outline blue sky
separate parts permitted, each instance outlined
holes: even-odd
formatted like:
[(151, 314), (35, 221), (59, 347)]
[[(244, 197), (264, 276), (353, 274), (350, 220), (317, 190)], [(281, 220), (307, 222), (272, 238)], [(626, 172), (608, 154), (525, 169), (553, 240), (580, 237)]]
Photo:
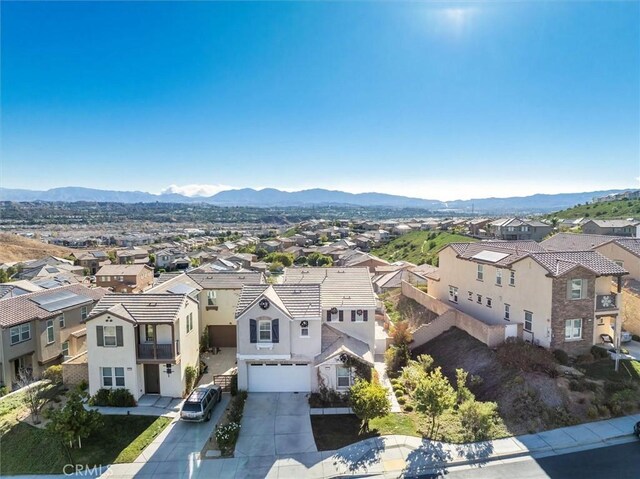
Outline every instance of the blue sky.
[(174, 191), (210, 193), (229, 187), (274, 187), (290, 190), (321, 187), (357, 192), (375, 191), (429, 198), (448, 199), (638, 187), (640, 174), (640, 4), (636, 2), (509, 2), (473, 3), (207, 2), (185, 3), (155, 2), (2, 3), (1, 107), (2, 131), (0, 184), (4, 187), (40, 189), (70, 185), (123, 190), (162, 191), (173, 185)]

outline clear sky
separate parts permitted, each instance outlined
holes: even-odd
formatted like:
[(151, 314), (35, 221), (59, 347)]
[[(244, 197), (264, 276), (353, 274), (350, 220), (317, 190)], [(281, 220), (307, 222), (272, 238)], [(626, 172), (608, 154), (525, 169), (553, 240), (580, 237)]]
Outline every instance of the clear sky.
[(447, 200), (462, 198), (582, 191), (640, 186), (640, 2), (493, 2), (489, 3), (311, 2), (139, 2), (1, 3), (1, 187), (40, 189), (71, 185), (110, 189), (160, 192), (172, 186), (175, 191), (212, 193), (228, 187), (273, 187), (290, 190), (320, 187), (356, 192), (373, 191)]

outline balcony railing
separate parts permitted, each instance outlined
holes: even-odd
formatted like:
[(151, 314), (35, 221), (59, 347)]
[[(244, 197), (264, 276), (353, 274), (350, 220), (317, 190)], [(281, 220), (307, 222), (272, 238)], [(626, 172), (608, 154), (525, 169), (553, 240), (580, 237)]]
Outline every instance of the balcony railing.
[(596, 295), (596, 305), (595, 307), (596, 311), (612, 311), (618, 309), (617, 300), (617, 294), (609, 294), (607, 295)]
[(145, 360), (171, 360), (175, 358), (174, 348), (172, 344), (163, 344), (143, 343), (138, 344), (138, 359)]

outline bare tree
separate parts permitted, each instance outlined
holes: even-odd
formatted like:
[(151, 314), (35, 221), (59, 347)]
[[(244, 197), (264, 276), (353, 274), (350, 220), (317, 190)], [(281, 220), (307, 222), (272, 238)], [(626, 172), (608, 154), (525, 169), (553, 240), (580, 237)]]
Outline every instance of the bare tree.
[(40, 424), (40, 414), (42, 410), (47, 403), (48, 399), (45, 394), (46, 389), (50, 386), (48, 381), (35, 381), (30, 371), (25, 369), (21, 369), (18, 376), (18, 387), (23, 390), (23, 399), (24, 403), (29, 409), (34, 424)]

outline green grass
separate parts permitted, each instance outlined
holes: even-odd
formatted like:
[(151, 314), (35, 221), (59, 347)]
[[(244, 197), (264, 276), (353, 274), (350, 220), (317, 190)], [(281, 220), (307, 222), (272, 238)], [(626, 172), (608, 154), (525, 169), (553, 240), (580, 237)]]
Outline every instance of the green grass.
[(52, 436), (46, 430), (38, 429), (23, 423), (16, 424), (4, 435), (0, 438), (0, 475), (21, 474), (61, 474), (65, 464), (72, 463), (87, 465), (103, 465), (118, 463), (132, 462), (153, 439), (171, 422), (170, 418), (143, 416), (126, 416), (104, 416), (104, 427), (91, 437), (85, 440), (81, 449), (71, 449), (68, 453), (58, 439)]
[(615, 362), (610, 359), (602, 359), (589, 364), (586, 364), (581, 367), (585, 375), (593, 379), (613, 381), (616, 382), (627, 380), (634, 380), (640, 384), (640, 361), (634, 360), (621, 360), (618, 373), (614, 369)]
[(621, 200), (590, 204), (585, 204), (577, 205), (571, 208), (548, 215), (549, 220), (554, 217), (563, 219), (568, 217), (568, 219), (585, 217), (595, 219), (616, 219), (632, 217), (640, 215), (640, 199), (632, 200)]
[(455, 242), (472, 242), (476, 239), (465, 236), (452, 233), (442, 232), (415, 231), (399, 237), (376, 249), (372, 250), (372, 254), (380, 257), (388, 261), (397, 261), (401, 260), (411, 262), (415, 264), (422, 264), (426, 263), (433, 264), (437, 259), (436, 251), (447, 244)]
[(375, 430), (381, 435), (397, 435), (417, 436), (419, 435), (416, 429), (415, 420), (413, 415), (402, 413), (392, 413), (381, 418), (376, 418), (370, 422), (370, 429)]
[[(24, 393), (17, 393), (7, 397), (0, 398), (0, 437), (18, 422), (18, 418), (24, 415), (28, 410), (28, 409), (24, 402)], [(42, 391), (50, 400), (62, 393), (61, 388), (53, 385), (49, 385)]]

